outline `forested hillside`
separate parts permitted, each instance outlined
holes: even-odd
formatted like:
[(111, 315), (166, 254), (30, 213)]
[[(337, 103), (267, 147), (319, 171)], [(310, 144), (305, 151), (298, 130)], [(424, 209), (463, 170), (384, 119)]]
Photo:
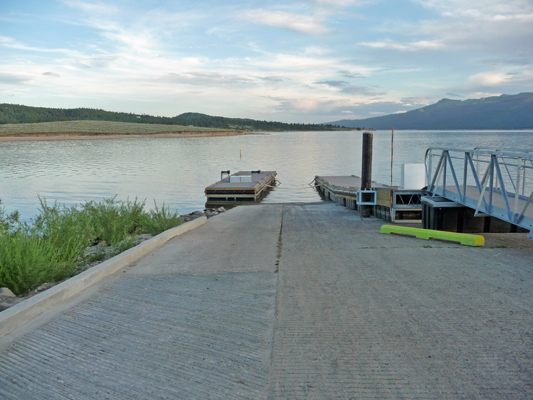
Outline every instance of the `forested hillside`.
[(0, 124), (34, 123), (43, 122), (87, 120), (127, 122), (135, 123), (195, 126), (200, 127), (210, 127), (226, 129), (272, 130), (297, 131), (320, 130), (327, 130), (335, 128), (330, 124), (325, 125), (319, 124), (292, 124), (277, 122), (261, 121), (249, 119), (219, 117), (196, 113), (186, 113), (173, 117), (164, 117), (130, 113), (112, 112), (96, 109), (83, 108), (69, 109), (34, 107), (10, 104), (0, 104)]

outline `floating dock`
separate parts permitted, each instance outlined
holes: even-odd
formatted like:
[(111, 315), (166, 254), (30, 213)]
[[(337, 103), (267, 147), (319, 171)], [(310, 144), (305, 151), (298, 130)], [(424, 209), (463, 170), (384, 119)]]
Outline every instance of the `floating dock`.
[(258, 202), (266, 195), (267, 191), (275, 185), (276, 181), (276, 171), (242, 171), (232, 174), (228, 171), (221, 171), (221, 180), (205, 188), (205, 194), (207, 198), (207, 203), (212, 204), (222, 204), (244, 202)]
[(316, 175), (314, 181), (315, 187), (321, 196), (325, 199), (336, 202), (346, 207), (357, 210), (360, 205), (367, 205), (372, 206), (371, 214), (379, 218), (393, 222), (416, 223), (422, 223), (422, 209), (421, 198), (426, 192), (422, 190), (416, 190), (402, 189), (402, 187), (386, 185), (373, 181), (371, 190), (360, 190), (361, 186), (361, 177), (355, 175), (347, 176), (320, 176)]

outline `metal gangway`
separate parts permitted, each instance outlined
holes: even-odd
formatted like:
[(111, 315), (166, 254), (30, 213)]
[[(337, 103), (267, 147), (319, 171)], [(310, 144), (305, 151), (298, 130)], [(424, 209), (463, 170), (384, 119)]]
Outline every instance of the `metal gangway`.
[(474, 216), (492, 216), (521, 227), (530, 231), (528, 238), (533, 240), (533, 207), (532, 203), (533, 195), (533, 149), (491, 149), (480, 147), (473, 149), (457, 149), (433, 147), (427, 150), (425, 156), (426, 183), (428, 196), (434, 197), (439, 196), (475, 210)]

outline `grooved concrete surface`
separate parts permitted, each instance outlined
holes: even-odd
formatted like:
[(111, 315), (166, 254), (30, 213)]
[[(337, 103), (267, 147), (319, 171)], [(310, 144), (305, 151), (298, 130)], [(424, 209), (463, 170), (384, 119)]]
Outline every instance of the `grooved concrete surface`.
[[(332, 203), (300, 205), (267, 205), (237, 208), (170, 242), (138, 262), (111, 283), (102, 286), (95, 295), (33, 331), (25, 334), (0, 352), (0, 399), (153, 399), (195, 398), (298, 399), (532, 399), (533, 395), (533, 262), (530, 253), (512, 249), (467, 248), (452, 244), (379, 234), (380, 220), (360, 220), (356, 213)], [(282, 248), (278, 264), (278, 245)]]

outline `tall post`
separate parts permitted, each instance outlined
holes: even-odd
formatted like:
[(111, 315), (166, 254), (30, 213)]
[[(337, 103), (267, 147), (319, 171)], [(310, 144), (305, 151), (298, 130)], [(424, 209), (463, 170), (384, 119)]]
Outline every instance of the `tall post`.
[[(361, 188), (361, 190), (370, 190), (372, 187), (372, 164), (373, 142), (373, 133), (369, 132), (363, 132), (362, 160)], [(372, 206), (364, 205), (360, 205), (360, 213), (361, 217), (370, 217), (371, 211)]]

